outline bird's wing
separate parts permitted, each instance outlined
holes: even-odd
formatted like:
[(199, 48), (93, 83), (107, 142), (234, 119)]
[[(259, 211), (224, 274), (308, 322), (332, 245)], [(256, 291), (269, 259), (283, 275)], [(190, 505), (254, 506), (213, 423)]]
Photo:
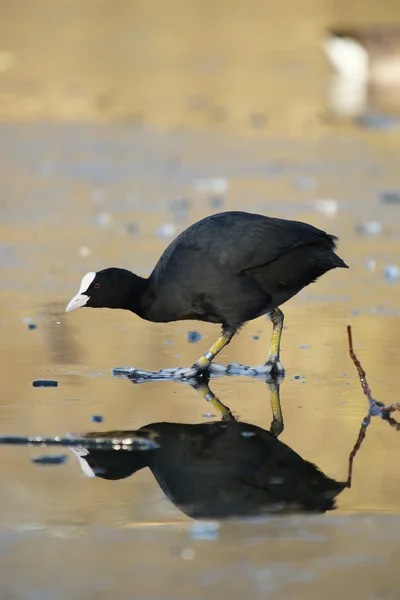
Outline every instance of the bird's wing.
[(160, 267), (165, 267), (168, 262), (182, 257), (186, 251), (204, 261), (209, 261), (217, 267), (234, 272), (244, 271), (273, 262), (280, 256), (298, 247), (313, 244), (317, 244), (333, 250), (335, 246), (335, 238), (308, 224), (296, 221), (292, 221), (241, 212), (227, 212), (211, 216), (196, 223), (183, 232), (171, 243), (162, 256), (159, 262)]

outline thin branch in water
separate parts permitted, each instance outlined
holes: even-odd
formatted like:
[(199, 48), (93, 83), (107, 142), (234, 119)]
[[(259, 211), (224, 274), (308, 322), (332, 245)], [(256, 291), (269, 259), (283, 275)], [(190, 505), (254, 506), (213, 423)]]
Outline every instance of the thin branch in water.
[(347, 487), (350, 488), (352, 484), (353, 466), (354, 461), (355, 457), (363, 442), (366, 436), (366, 431), (371, 421), (371, 415), (369, 412), (368, 415), (364, 418), (357, 440), (355, 445), (349, 456), (348, 467)]
[(349, 324), (347, 327), (349, 351), (350, 355), (357, 370), (363, 391), (367, 398), (369, 403), (369, 411), (367, 415), (364, 419), (355, 445), (349, 457), (347, 487), (351, 488), (353, 469), (353, 464), (355, 457), (363, 442), (366, 436), (366, 431), (371, 421), (372, 416), (380, 416), (383, 420), (387, 422), (398, 431), (400, 430), (400, 424), (389, 415), (396, 411), (400, 411), (400, 403), (395, 403), (386, 407), (383, 403), (375, 401), (372, 397), (371, 391), (368, 385), (365, 372), (361, 364), (354, 351), (353, 344), (351, 327)]
[(364, 419), (355, 445), (349, 457), (347, 487), (350, 488), (352, 483), (353, 467), (354, 459), (362, 444), (366, 436), (366, 431), (371, 421), (372, 413), (376, 403), (372, 398), (371, 391), (368, 385), (365, 372), (353, 349), (353, 344), (351, 327), (349, 324), (347, 327), (349, 352), (358, 373), (361, 385), (364, 393), (367, 397), (369, 403), (370, 409), (367, 415)]
[(348, 338), (349, 350), (350, 355), (357, 370), (362, 388), (365, 395), (366, 395), (370, 405), (376, 404), (372, 398), (371, 391), (368, 385), (366, 378), (366, 374), (363, 368), (354, 351), (353, 346), (351, 326), (349, 324), (347, 327)]

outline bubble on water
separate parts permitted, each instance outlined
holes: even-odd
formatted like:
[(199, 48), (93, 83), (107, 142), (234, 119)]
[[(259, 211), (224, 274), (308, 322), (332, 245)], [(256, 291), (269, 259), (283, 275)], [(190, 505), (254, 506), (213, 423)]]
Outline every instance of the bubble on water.
[(182, 559), (187, 560), (192, 560), (195, 558), (196, 554), (193, 548), (183, 548), (180, 555)]
[(205, 418), (214, 418), (215, 416), (215, 415), (209, 412), (205, 413), (202, 416)]
[(158, 237), (164, 238), (168, 238), (174, 236), (176, 233), (176, 228), (174, 224), (172, 223), (165, 223), (161, 225), (157, 229), (156, 233)]
[(317, 211), (318, 211), (329, 217), (333, 217), (337, 214), (339, 207), (338, 202), (334, 199), (328, 198), (326, 199), (322, 198), (320, 199), (316, 199), (314, 204)]
[(358, 233), (366, 235), (379, 235), (382, 231), (382, 225), (380, 222), (376, 221), (370, 221), (366, 222), (357, 224), (355, 228)]
[(111, 213), (107, 212), (102, 212), (95, 215), (94, 220), (95, 225), (102, 227), (105, 227), (111, 224), (112, 217)]
[(61, 323), (58, 319), (56, 322), (57, 325), (60, 325)]
[(398, 266), (393, 264), (390, 264), (386, 266), (384, 271), (385, 277), (388, 281), (393, 282), (394, 282), (398, 280), (400, 276), (400, 270)]

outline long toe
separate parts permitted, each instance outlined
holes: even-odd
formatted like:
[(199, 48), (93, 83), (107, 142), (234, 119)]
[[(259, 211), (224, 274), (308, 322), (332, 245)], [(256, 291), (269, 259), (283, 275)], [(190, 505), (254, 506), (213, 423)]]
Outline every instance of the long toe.
[(176, 369), (174, 376), (175, 379), (195, 379), (199, 377), (202, 373), (204, 371), (198, 367), (199, 366), (195, 364), (190, 367)]
[(209, 371), (212, 375), (217, 376), (222, 376), (227, 374), (228, 367), (224, 365), (217, 363), (211, 362), (210, 366), (209, 367)]
[(227, 368), (227, 375), (246, 376), (259, 378), (272, 379), (271, 370), (271, 366), (269, 365), (249, 366), (237, 363), (230, 363)]

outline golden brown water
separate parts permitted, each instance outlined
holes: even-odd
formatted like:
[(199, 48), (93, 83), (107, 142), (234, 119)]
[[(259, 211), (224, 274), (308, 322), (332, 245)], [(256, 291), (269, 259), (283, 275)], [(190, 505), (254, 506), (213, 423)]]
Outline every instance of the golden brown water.
[[(347, 460), (368, 407), (347, 349), (346, 324), (352, 324), (356, 351), (367, 373), (374, 398), (388, 404), (398, 400), (400, 351), (399, 282), (388, 283), (383, 271), (388, 264), (400, 265), (400, 204), (382, 204), (381, 192), (398, 189), (398, 131), (369, 131), (350, 125), (336, 126), (324, 119), (329, 71), (319, 45), (325, 26), (340, 19), (355, 21), (364, 4), (310, 2), (281, 2), (279, 9), (256, 3), (113, 3), (69, 2), (68, 9), (47, 1), (3, 3), (0, 96), (1, 184), (0, 211), (1, 339), (3, 391), (0, 403), (0, 433), (61, 435), (71, 431), (133, 429), (158, 421), (205, 423), (210, 409), (189, 387), (166, 381), (136, 385), (111, 377), (111, 369), (124, 364), (149, 369), (189, 365), (217, 338), (218, 326), (195, 323), (150, 324), (122, 311), (84, 310), (65, 315), (64, 309), (86, 272), (116, 264), (146, 276), (171, 238), (158, 235), (159, 227), (172, 224), (176, 232), (203, 216), (220, 210), (239, 209), (304, 220), (339, 236), (339, 253), (352, 269), (332, 271), (284, 306), (286, 322), (281, 353), (288, 374), (280, 389), (285, 427), (280, 439), (331, 477), (342, 481), (347, 475)], [(400, 479), (397, 432), (376, 417), (355, 460), (353, 487), (339, 495), (337, 512), (317, 517), (287, 517), (223, 524), (207, 539), (201, 539), (191, 520), (165, 498), (148, 469), (120, 482), (86, 478), (72, 455), (62, 467), (39, 467), (28, 460), (41, 450), (1, 447), (2, 493), (0, 498), (1, 598), (160, 598), (301, 598), (396, 598)], [(220, 378), (211, 387), (240, 419), (268, 429), (271, 415), (265, 382), (242, 378)], [(219, 361), (261, 364), (268, 350), (271, 322), (263, 318), (249, 323), (223, 353)], [(397, 16), (397, 3), (372, 3), (359, 20), (390, 20)], [(316, 209), (315, 200), (337, 199), (339, 211), (330, 217)], [(383, 227), (378, 235), (360, 235), (359, 224), (377, 220)], [(34, 389), (30, 383), (41, 378), (58, 380), (58, 388)], [(187, 199), (187, 212), (172, 210), (176, 199)], [(187, 331), (200, 331), (202, 340), (189, 345)], [(91, 423), (91, 415), (103, 415), (104, 423)], [(377, 261), (374, 272), (365, 267), (370, 259)], [(39, 327), (29, 331), (26, 318)]]

